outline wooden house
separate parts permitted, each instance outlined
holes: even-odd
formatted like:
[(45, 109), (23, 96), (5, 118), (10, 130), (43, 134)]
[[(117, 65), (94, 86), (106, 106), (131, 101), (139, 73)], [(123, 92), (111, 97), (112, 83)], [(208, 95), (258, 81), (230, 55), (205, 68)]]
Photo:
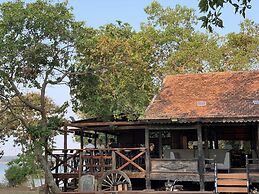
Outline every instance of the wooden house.
[[(115, 188), (119, 190), (153, 188), (155, 182), (164, 182), (176, 179), (181, 182), (199, 182), (199, 190), (204, 191), (206, 182), (215, 182), (215, 168), (220, 172), (228, 173), (237, 172), (243, 172), (243, 169), (249, 165), (255, 170), (259, 169), (257, 162), (259, 151), (259, 70), (250, 72), (225, 72), (201, 74), (171, 75), (165, 78), (160, 91), (154, 98), (147, 109), (143, 118), (130, 121), (126, 118), (103, 120), (98, 118), (72, 122), (65, 126), (63, 130), (65, 139), (64, 150), (51, 150), (50, 155), (56, 162), (52, 168), (57, 184), (62, 183), (64, 191), (70, 190), (72, 184), (76, 187), (79, 177), (85, 174), (93, 174), (98, 180), (99, 190)], [(84, 138), (93, 138), (95, 146), (97, 146), (97, 139), (101, 137), (105, 139), (104, 143), (107, 147), (110, 138), (113, 137), (116, 141), (118, 148), (84, 149)], [(69, 131), (81, 136), (81, 147), (77, 150), (67, 148), (66, 137)], [(254, 172), (249, 175), (249, 182), (259, 182), (259, 173)], [(247, 163), (246, 156), (252, 159)], [(143, 184), (133, 184), (138, 181)]]

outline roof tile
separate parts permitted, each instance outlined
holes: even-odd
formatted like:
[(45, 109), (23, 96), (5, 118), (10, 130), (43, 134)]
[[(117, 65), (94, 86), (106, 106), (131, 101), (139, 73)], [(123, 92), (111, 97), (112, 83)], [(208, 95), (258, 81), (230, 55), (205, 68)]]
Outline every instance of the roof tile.
[[(145, 112), (145, 118), (149, 119), (180, 118), (222, 118), (259, 117), (259, 105), (252, 102), (255, 100), (259, 100), (259, 71), (251, 71), (249, 72), (219, 72), (203, 74), (188, 74), (167, 76), (164, 81), (161, 90), (158, 95), (154, 98), (152, 102)], [(206, 102), (206, 106), (197, 106), (197, 102), (202, 102), (200, 101)]]

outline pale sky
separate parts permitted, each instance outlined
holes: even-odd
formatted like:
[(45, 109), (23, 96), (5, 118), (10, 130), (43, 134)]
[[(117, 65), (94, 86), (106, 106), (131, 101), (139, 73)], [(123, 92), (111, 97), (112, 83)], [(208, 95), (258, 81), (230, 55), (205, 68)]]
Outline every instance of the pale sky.
[[(144, 10), (144, 8), (152, 2), (151, 0), (68, 0), (69, 4), (74, 8), (73, 12), (77, 20), (85, 21), (87, 26), (97, 28), (102, 25), (109, 23), (115, 23), (116, 20), (121, 20), (122, 22), (126, 22), (133, 26), (134, 30), (139, 30), (140, 23), (146, 21), (146, 16)], [(224, 21), (225, 29), (215, 29), (215, 31), (222, 35), (231, 32), (239, 32), (239, 23), (244, 19), (239, 15), (235, 15), (232, 6), (227, 6), (223, 11), (222, 17)], [(64, 101), (69, 101), (70, 97), (68, 88), (64, 86), (54, 87), (48, 89), (47, 94), (50, 97), (59, 105), (63, 104)], [(157, 0), (164, 6), (174, 6), (178, 4), (184, 5), (198, 10), (198, 0)], [(252, 19), (258, 23), (259, 23), (259, 0), (252, 0), (252, 9), (247, 11), (247, 18)], [(19, 152), (19, 148), (13, 148), (11, 140), (6, 145), (0, 148), (5, 150), (5, 155), (15, 155)], [(67, 116), (68, 118), (70, 115), (75, 116), (70, 107)], [(70, 141), (70, 146), (76, 146), (71, 137)], [(58, 140), (60, 147), (62, 144), (62, 140)], [(7, 1), (1, 0), (0, 0), (0, 4)], [(26, 2), (30, 2), (30, 0), (26, 0)], [(200, 29), (203, 31), (205, 29)]]

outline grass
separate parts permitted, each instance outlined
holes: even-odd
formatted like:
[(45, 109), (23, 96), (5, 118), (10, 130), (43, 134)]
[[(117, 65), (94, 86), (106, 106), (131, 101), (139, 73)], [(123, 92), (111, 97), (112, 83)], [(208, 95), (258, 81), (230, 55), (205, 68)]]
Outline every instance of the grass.
[(0, 191), (0, 194), (38, 194), (38, 192), (34, 191), (35, 192), (27, 191), (28, 192), (24, 191), (17, 191), (13, 192), (5, 191)]
[(37, 194), (40, 192), (36, 191), (30, 191), (30, 189), (26, 187), (18, 186), (20, 187), (1, 187), (0, 190), (0, 194)]

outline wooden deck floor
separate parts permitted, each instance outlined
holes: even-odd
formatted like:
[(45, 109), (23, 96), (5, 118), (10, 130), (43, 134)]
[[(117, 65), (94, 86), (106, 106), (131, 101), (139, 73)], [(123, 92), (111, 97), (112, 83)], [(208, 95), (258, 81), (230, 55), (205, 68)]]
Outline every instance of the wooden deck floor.
[(63, 192), (59, 194), (173, 194), (177, 193), (182, 194), (213, 194), (213, 192), (211, 191), (178, 191), (180, 192), (172, 191), (174, 192), (166, 191), (150, 191), (143, 190), (139, 191), (119, 191), (121, 192), (115, 191), (98, 192)]

